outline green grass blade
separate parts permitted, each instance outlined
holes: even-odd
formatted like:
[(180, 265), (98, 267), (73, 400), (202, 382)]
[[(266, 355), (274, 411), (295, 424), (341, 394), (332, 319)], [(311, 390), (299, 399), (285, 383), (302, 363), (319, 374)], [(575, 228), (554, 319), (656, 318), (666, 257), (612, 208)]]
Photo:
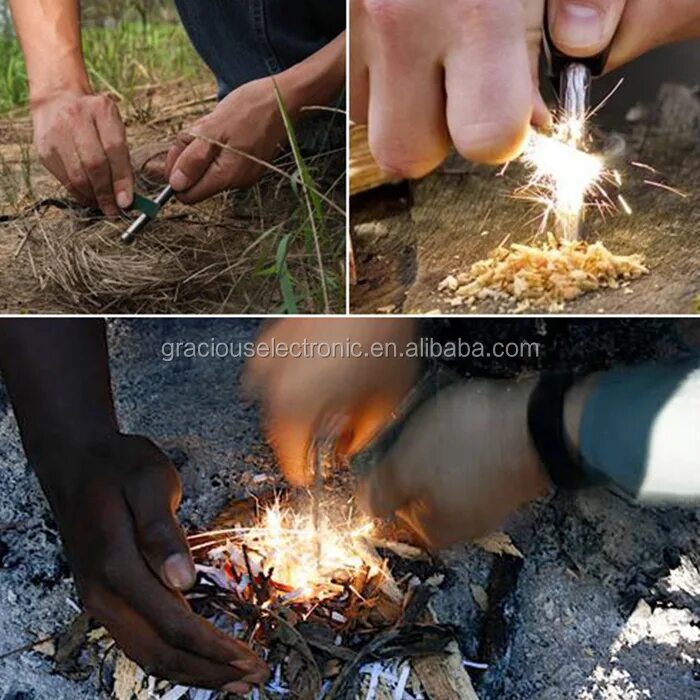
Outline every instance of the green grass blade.
[(313, 244), (317, 261), (323, 304), (323, 313), (330, 313), (330, 306), (326, 275), (321, 247), (321, 236), (325, 234), (326, 228), (325, 214), (322, 201), (318, 194), (316, 185), (302, 156), (292, 122), (276, 83), (274, 84), (275, 94), (288, 136), (298, 171), (301, 177), (303, 194), (303, 200), (306, 206), (308, 216), (307, 220), (312, 232)]
[(316, 184), (302, 156), (295, 129), (278, 88), (275, 83), (275, 91), (279, 109), (283, 119), (285, 127), (298, 171), (302, 180), (302, 184), (307, 191), (313, 205), (319, 226), (321, 232), (325, 231), (325, 213), (322, 200), (318, 195)]
[(291, 234), (286, 234), (279, 242), (276, 254), (276, 263), (277, 275), (283, 299), (285, 313), (290, 314), (298, 314), (298, 305), (287, 263), (287, 253)]

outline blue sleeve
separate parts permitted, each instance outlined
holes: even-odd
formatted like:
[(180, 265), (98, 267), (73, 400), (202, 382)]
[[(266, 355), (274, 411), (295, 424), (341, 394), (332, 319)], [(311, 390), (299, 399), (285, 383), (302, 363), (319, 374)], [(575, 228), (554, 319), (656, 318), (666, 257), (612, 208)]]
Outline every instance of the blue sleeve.
[(584, 463), (591, 469), (631, 496), (637, 498), (700, 499), (700, 454), (698, 448), (700, 425), (700, 354), (684, 359), (650, 363), (635, 367), (616, 369), (604, 374), (596, 385), (584, 408), (580, 431), (580, 448)]

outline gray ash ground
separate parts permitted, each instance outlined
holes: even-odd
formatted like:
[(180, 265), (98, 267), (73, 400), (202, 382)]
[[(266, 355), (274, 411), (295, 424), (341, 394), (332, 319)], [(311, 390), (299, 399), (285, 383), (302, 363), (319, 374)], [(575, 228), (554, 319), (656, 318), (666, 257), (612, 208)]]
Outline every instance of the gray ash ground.
[[(505, 527), (525, 557), (494, 556), (474, 547), (457, 547), (443, 556), (448, 572), (434, 605), (440, 617), (459, 625), (460, 644), (466, 658), (489, 661), (487, 672), (473, 675), (481, 700), (660, 699), (689, 700), (700, 697), (700, 509), (642, 509), (602, 489), (578, 495), (560, 494), (513, 517)], [(261, 433), (255, 407), (241, 400), (239, 386), (241, 359), (161, 361), (162, 342), (252, 339), (259, 324), (244, 320), (140, 320), (113, 322), (109, 328), (113, 379), (122, 428), (151, 436), (173, 457), (182, 475), (186, 496), (180, 517), (191, 530), (205, 527), (229, 499), (243, 495), (243, 474), (271, 469), (274, 462)], [(23, 455), (14, 420), (0, 391), (0, 654), (64, 629), (76, 614), (69, 601), (78, 602), (51, 515)], [(536, 361), (471, 360), (460, 369), (484, 376), (509, 376), (524, 370), (565, 366), (584, 371), (675, 353), (700, 344), (700, 321), (523, 320), (465, 320), (464, 335), (484, 341), (534, 339), (542, 342), (546, 352)], [(90, 700), (102, 697), (92, 678), (71, 681), (55, 673), (52, 662), (33, 651), (0, 660), (0, 700)], [(479, 609), (470, 587), (479, 585), (488, 592), (488, 610)]]

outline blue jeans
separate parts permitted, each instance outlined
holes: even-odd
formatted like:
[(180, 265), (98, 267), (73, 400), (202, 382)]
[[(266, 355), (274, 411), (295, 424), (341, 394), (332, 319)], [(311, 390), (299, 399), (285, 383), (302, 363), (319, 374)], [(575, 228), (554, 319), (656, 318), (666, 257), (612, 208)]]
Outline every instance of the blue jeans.
[(176, 0), (176, 5), (192, 43), (202, 58), (216, 76), (220, 99), (239, 86), (249, 81), (278, 73), (303, 60), (320, 49), (345, 29), (346, 13), (345, 0)]

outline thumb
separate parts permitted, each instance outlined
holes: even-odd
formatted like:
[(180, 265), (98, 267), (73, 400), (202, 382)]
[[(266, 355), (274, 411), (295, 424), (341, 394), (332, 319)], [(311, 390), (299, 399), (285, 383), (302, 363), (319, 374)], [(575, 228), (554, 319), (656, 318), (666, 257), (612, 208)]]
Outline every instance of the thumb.
[(195, 584), (196, 572), (189, 547), (185, 535), (176, 519), (175, 514), (181, 499), (181, 486), (178, 474), (170, 462), (161, 454), (161, 459), (137, 472), (129, 482), (125, 490), (125, 496), (133, 515), (138, 546), (144, 558), (151, 569), (167, 587), (181, 591), (187, 590)]
[(607, 49), (613, 40), (625, 8), (625, 0), (551, 0), (548, 4), (548, 16), (549, 28), (552, 39), (559, 50), (572, 57), (591, 57)]
[(357, 497), (360, 507), (372, 516), (379, 518), (385, 518), (404, 508), (411, 503), (415, 496), (415, 490), (411, 482), (412, 469), (408, 464), (396, 459), (395, 448), (379, 465), (372, 469), (359, 486)]
[(312, 476), (309, 466), (309, 450), (311, 446), (314, 424), (311, 416), (301, 416), (291, 419), (286, 413), (283, 415), (270, 411), (266, 417), (265, 426), (268, 439), (272, 446), (281, 469), (285, 477), (295, 487), (309, 486)]
[(166, 157), (164, 171), (165, 175), (169, 180), (175, 164), (187, 146), (179, 141), (171, 146), (168, 151)]
[(220, 147), (186, 133), (178, 135), (175, 149), (185, 144), (184, 148), (175, 162), (172, 166), (169, 181), (174, 190), (179, 193), (190, 189), (202, 178), (216, 158)]

